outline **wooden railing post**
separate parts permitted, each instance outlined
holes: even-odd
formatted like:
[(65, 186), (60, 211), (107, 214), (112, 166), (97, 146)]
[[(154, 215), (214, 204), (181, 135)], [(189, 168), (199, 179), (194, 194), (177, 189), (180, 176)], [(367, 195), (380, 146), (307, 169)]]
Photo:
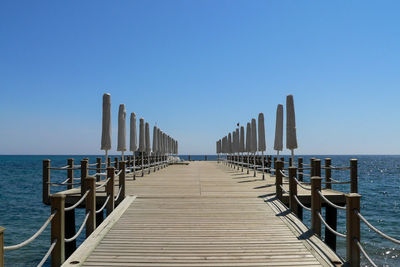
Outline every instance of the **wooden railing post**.
[(85, 180), (88, 175), (88, 161), (84, 159), (82, 160), (81, 161), (81, 196), (83, 196), (85, 194), (86, 190), (86, 185)]
[(88, 214), (89, 212), (88, 220), (86, 224), (86, 238), (95, 230), (96, 226), (96, 178), (91, 176), (87, 176), (89, 177), (86, 177), (86, 189), (90, 191), (89, 192), (85, 200), (86, 205), (86, 214)]
[(111, 167), (111, 157), (107, 157), (107, 166), (105, 167)]
[(106, 206), (106, 216), (109, 216), (114, 209), (114, 187), (115, 171), (114, 167), (109, 167), (111, 168), (107, 168), (107, 179), (110, 178), (106, 186), (106, 191), (107, 197), (110, 196), (110, 198)]
[(303, 181), (303, 175), (304, 171), (303, 166), (303, 159), (304, 158), (300, 157), (298, 159), (298, 179), (299, 181)]
[(311, 227), (313, 231), (316, 235), (321, 236), (321, 221), (317, 213), (321, 213), (321, 198), (319, 194), (318, 193), (321, 189), (321, 182), (322, 178), (314, 176), (315, 177), (311, 177)]
[(59, 267), (64, 263), (65, 259), (65, 216), (64, 208), (65, 206), (65, 195), (59, 194), (55, 194), (51, 196), (51, 211), (52, 213), (56, 212), (51, 222), (51, 243), (56, 242), (56, 244), (51, 254), (51, 267)]
[(315, 173), (315, 166), (314, 162), (315, 158), (310, 158), (310, 177), (316, 176)]
[(0, 267), (4, 267), (4, 234), (5, 228), (1, 227), (0, 228)]
[(115, 162), (114, 160), (114, 166), (116, 170), (118, 170), (119, 162), (119, 158), (117, 157), (114, 158)]
[(294, 214), (298, 217), (298, 204), (295, 198), (296, 195), (297, 197), (297, 184), (295, 180), (296, 179), (297, 169), (296, 167), (289, 167), (289, 207)]
[(331, 158), (325, 158), (325, 181), (327, 182), (325, 186), (325, 188), (330, 189), (332, 188), (332, 186), (330, 182), (331, 182)]
[(349, 266), (356, 267), (360, 266), (360, 251), (357, 245), (355, 240), (358, 240), (360, 243), (360, 220), (354, 210), (360, 211), (360, 201), (361, 195), (355, 193), (351, 193), (346, 195), (346, 231), (347, 229), (346, 238), (346, 260)]
[(42, 198), (42, 202), (47, 205), (51, 204), (50, 203), (50, 164), (51, 164), (49, 159), (45, 159), (47, 160), (43, 160), (43, 183)]
[(73, 187), (74, 179), (74, 170), (72, 169), (74, 165), (74, 160), (75, 159), (71, 158), (67, 160), (67, 164), (69, 169), (67, 171), (67, 175), (68, 179), (67, 183), (69, 183), (71, 184), (67, 186), (68, 189), (72, 189), (74, 186)]
[(314, 176), (321, 177), (321, 160), (319, 159), (314, 159)]
[[(102, 161), (103, 160), (99, 157), (97, 158), (96, 159), (96, 173), (101, 173)], [(96, 181), (100, 181), (101, 177), (100, 175), (96, 175)]]
[(121, 187), (121, 191), (119, 203), (120, 202), (125, 198), (125, 190), (126, 172), (126, 167), (125, 162), (120, 162), (120, 170), (122, 170), (121, 174), (119, 176), (119, 187)]
[(281, 172), (283, 169), (283, 162), (278, 160), (275, 165), (276, 165), (276, 170), (275, 174), (276, 182), (276, 195), (279, 200), (283, 199), (282, 198), (282, 187), (281, 189), (282, 181), (282, 176)]
[(351, 193), (358, 193), (358, 160), (356, 159), (351, 159), (350, 162), (350, 170), (351, 188)]

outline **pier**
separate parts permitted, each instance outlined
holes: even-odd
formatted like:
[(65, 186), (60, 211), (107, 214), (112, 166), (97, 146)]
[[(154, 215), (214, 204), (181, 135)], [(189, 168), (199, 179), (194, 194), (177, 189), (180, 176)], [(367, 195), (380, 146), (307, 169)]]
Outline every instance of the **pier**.
[[(357, 160), (350, 160), (349, 166), (334, 167), (329, 159), (325, 159), (325, 165), (321, 168), (321, 160), (313, 158), (308, 165), (300, 157), (295, 164), (289, 159), (256, 156), (254, 165), (244, 156), (228, 156), (227, 159), (216, 161), (192, 161), (188, 163), (173, 162), (167, 157), (149, 157), (141, 166), (140, 157), (133, 163), (132, 158), (108, 160), (107, 169), (99, 157), (95, 163), (83, 160), (76, 166), (71, 158), (66, 166), (52, 167), (50, 161), (43, 160), (43, 202), (51, 206), (51, 215), (42, 228), (31, 238), (16, 246), (6, 247), (0, 246), (6, 250), (16, 249), (33, 241), (47, 225), (51, 225), (51, 241), (48, 253), (44, 257), (40, 266), (50, 256), (52, 266), (339, 266), (346, 264), (359, 267), (360, 261), (359, 233), (360, 221), (359, 216), (360, 196), (357, 192)], [(336, 232), (337, 209), (345, 209), (347, 234)], [(347, 258), (343, 259), (335, 253), (337, 236), (347, 239)], [(350, 180), (340, 182), (330, 176), (334, 169), (348, 170)], [(86, 208), (86, 215), (83, 222), (76, 222), (73, 211), (77, 208)], [(55, 171), (67, 172), (67, 179), (62, 182), (53, 181), (50, 174)], [(302, 222), (303, 212), (311, 212), (311, 230)], [(332, 189), (333, 184), (349, 184), (349, 193)], [(76, 249), (75, 240), (84, 231), (87, 239)], [(66, 190), (52, 193), (52, 186), (68, 186)], [(71, 170), (80, 171), (80, 177), (74, 177)], [(326, 226), (325, 236), (321, 236), (321, 228)], [(325, 218), (321, 214), (321, 209), (326, 209)], [(76, 233), (75, 225), (81, 225)]]

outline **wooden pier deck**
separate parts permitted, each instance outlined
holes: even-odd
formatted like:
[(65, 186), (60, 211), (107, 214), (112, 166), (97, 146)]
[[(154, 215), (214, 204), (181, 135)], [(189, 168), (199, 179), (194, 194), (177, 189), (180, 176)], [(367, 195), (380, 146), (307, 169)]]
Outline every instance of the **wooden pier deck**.
[[(192, 162), (188, 165), (174, 165), (133, 181), (132, 177), (128, 175), (126, 181), (126, 197), (116, 209), (66, 261), (63, 266), (239, 266), (338, 266), (343, 263), (329, 247), (313, 234), (275, 198), (275, 179), (267, 174), (263, 182), (260, 172), (255, 178), (252, 172), (247, 174), (215, 162)], [(299, 189), (298, 196), (310, 194)], [(337, 193), (332, 191), (332, 197), (340, 198)]]

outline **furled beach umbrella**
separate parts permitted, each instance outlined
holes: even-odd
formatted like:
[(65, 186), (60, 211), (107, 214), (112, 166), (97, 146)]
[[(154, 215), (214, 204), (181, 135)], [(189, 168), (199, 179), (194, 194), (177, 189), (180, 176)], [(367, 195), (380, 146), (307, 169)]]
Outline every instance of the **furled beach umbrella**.
[(139, 123), (139, 150), (141, 153), (141, 162), (142, 176), (144, 176), (144, 162), (143, 158), (145, 150), (145, 128), (144, 119), (142, 118), (140, 118)]
[(279, 159), (279, 151), (282, 151), (283, 149), (283, 105), (280, 104), (277, 106), (276, 119), (275, 137), (274, 144), (274, 150), (278, 151), (277, 152), (277, 156)]
[(237, 162), (238, 166), (238, 170), (239, 168), (239, 164), (240, 148), (240, 137), (239, 128), (236, 128), (235, 135), (235, 151), (238, 155), (237, 161), (238, 163)]
[(150, 175), (150, 160), (151, 146), (150, 135), (149, 124), (147, 121), (145, 124), (145, 149), (147, 156), (147, 162), (148, 172)]
[[(155, 163), (157, 160), (156, 153), (157, 155), (158, 147), (158, 129), (155, 125), (153, 128), (153, 144), (152, 148), (153, 152), (153, 157)], [(154, 171), (156, 171), (156, 168), (157, 164), (154, 164)]]
[(243, 162), (244, 164), (243, 160), (244, 158), (243, 153), (246, 152), (245, 147), (245, 135), (244, 126), (241, 126), (240, 129), (240, 136), (239, 147), (239, 151), (241, 154), (241, 160), (242, 173), (243, 171)]
[(136, 116), (134, 112), (132, 112), (130, 118), (130, 150), (133, 154), (133, 179), (135, 179), (136, 169), (135, 162), (136, 164), (135, 156), (135, 152), (137, 149), (137, 137), (136, 120)]
[(125, 106), (124, 104), (120, 104), (119, 108), (118, 119), (118, 138), (117, 151), (121, 151), (121, 156), (123, 162), (124, 160), (124, 153), (126, 150), (126, 111)]
[(256, 120), (253, 118), (251, 122), (251, 132), (252, 136), (251, 137), (251, 146), (253, 154), (253, 160), (254, 178), (256, 175), (256, 155), (258, 147), (257, 146), (257, 131)]
[(264, 172), (264, 152), (266, 149), (265, 130), (264, 121), (264, 117), (263, 113), (259, 113), (258, 120), (258, 151), (261, 151), (262, 153), (262, 161), (261, 159), (262, 165), (262, 169), (263, 179), (265, 179)]
[(286, 101), (286, 113), (287, 117), (286, 122), (286, 148), (291, 150), (292, 165), (294, 162), (294, 149), (298, 148), (297, 143), (296, 131), (295, 116), (295, 110), (294, 106), (293, 95), (288, 95)]
[[(232, 138), (231, 133), (228, 133), (228, 141), (227, 139), (228, 143), (228, 154), (231, 154), (232, 152)], [(229, 160), (232, 162), (232, 159)]]
[(241, 126), (240, 131), (240, 138), (239, 147), (239, 151), (243, 153), (244, 152), (246, 152), (245, 147), (245, 137), (244, 126)]
[(251, 124), (249, 123), (247, 123), (246, 132), (246, 144), (247, 160), (247, 174), (249, 174), (249, 165), (250, 167), (249, 161), (251, 150), (251, 135), (252, 137), (251, 128)]
[(101, 146), (101, 150), (105, 150), (105, 161), (107, 165), (108, 152), (111, 148), (111, 98), (110, 94), (105, 93), (103, 96), (102, 118), (102, 131)]

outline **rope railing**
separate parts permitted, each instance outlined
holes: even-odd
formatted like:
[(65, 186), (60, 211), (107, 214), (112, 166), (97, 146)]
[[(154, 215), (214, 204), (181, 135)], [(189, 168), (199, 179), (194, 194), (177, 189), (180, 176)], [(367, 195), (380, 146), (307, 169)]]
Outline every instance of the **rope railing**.
[(118, 199), (120, 196), (122, 190), (122, 186), (119, 186), (119, 189), (117, 194), (115, 198), (114, 199), (115, 201), (118, 200)]
[(319, 218), (324, 225), (325, 225), (327, 229), (337, 236), (344, 238), (348, 237), (345, 235), (347, 234), (343, 234), (334, 230), (334, 229), (330, 227), (328, 223), (326, 223), (326, 222), (323, 218), (320, 212), (317, 213)]
[(118, 176), (122, 173), (122, 169), (120, 170), (117, 172), (116, 172), (115, 176), (117, 177)]
[(335, 166), (329, 166), (327, 167), (320, 167), (323, 169), (339, 170), (349, 170), (352, 168), (348, 166), (337, 167)]
[(72, 242), (73, 241), (80, 235), (84, 228), (86, 224), (90, 214), (90, 210), (86, 215), (83, 222), (82, 223), (79, 229), (76, 234), (72, 237), (67, 239), (67, 238), (64, 239), (66, 243)]
[(81, 183), (53, 183), (51, 182), (47, 184), (50, 184), (48, 185), (55, 186), (61, 186), (76, 185), (81, 185)]
[(320, 183), (327, 184), (351, 184), (351, 181), (338, 181), (331, 178), (330, 179), (334, 181), (324, 181)]
[(106, 186), (110, 179), (111, 178), (107, 178), (107, 180), (103, 183), (100, 185), (96, 187), (96, 192), (98, 189), (102, 189), (101, 188)]
[(354, 211), (359, 218), (372, 230), (384, 238), (396, 244), (400, 244), (400, 240), (394, 238), (384, 233), (375, 227), (360, 213), (356, 210), (354, 210)]
[(301, 172), (299, 172), (297, 173), (305, 176), (310, 176), (311, 178), (311, 175), (307, 173)]
[(97, 214), (103, 211), (105, 207), (106, 207), (108, 202), (110, 199), (110, 195), (108, 195), (102, 207), (98, 210), (96, 210), (96, 214)]
[(85, 199), (90, 191), (91, 190), (87, 190), (83, 196), (73, 205), (69, 207), (67, 207), (63, 210), (68, 211), (69, 211), (74, 209), (82, 203)]
[(285, 173), (283, 170), (279, 170), (282, 176), (286, 178), (288, 178), (288, 175), (286, 174)]
[(89, 168), (91, 167), (87, 168), (89, 170), (107, 170), (107, 168)]
[(43, 232), (54, 217), (57, 211), (54, 211), (44, 223), (38, 230), (38, 231), (29, 238), (26, 240), (18, 244), (10, 246), (4, 246), (4, 250), (13, 250), (21, 248), (27, 245), (36, 239), (39, 235), (43, 233)]
[(282, 185), (279, 185), (282, 190), (284, 193), (289, 194), (289, 191), (285, 190)]
[(359, 241), (357, 239), (353, 239), (353, 240), (357, 245), (360, 250), (364, 256), (373, 267), (377, 267), (377, 266), (366, 252)]
[(51, 254), (54, 249), (55, 246), (57, 242), (57, 239), (55, 239), (52, 243), (48, 250), (40, 262), (37, 266), (38, 267), (42, 267), (45, 262), (46, 262), (48, 258)]
[(49, 167), (50, 170), (78, 170), (80, 169), (80, 165), (79, 167), (77, 166), (72, 167), (66, 166), (62, 167)]
[(317, 192), (322, 199), (328, 204), (333, 207), (340, 210), (346, 210), (346, 207), (340, 206), (337, 205), (332, 202), (325, 197), (319, 189)]
[(311, 208), (306, 207), (298, 198), (297, 195), (293, 195), (294, 198), (299, 205), (304, 209), (308, 211), (311, 211)]
[(294, 179), (297, 184), (298, 185), (302, 188), (306, 190), (312, 190), (310, 189), (312, 188), (308, 187), (305, 186), (301, 184), (303, 183), (300, 183), (295, 177)]

